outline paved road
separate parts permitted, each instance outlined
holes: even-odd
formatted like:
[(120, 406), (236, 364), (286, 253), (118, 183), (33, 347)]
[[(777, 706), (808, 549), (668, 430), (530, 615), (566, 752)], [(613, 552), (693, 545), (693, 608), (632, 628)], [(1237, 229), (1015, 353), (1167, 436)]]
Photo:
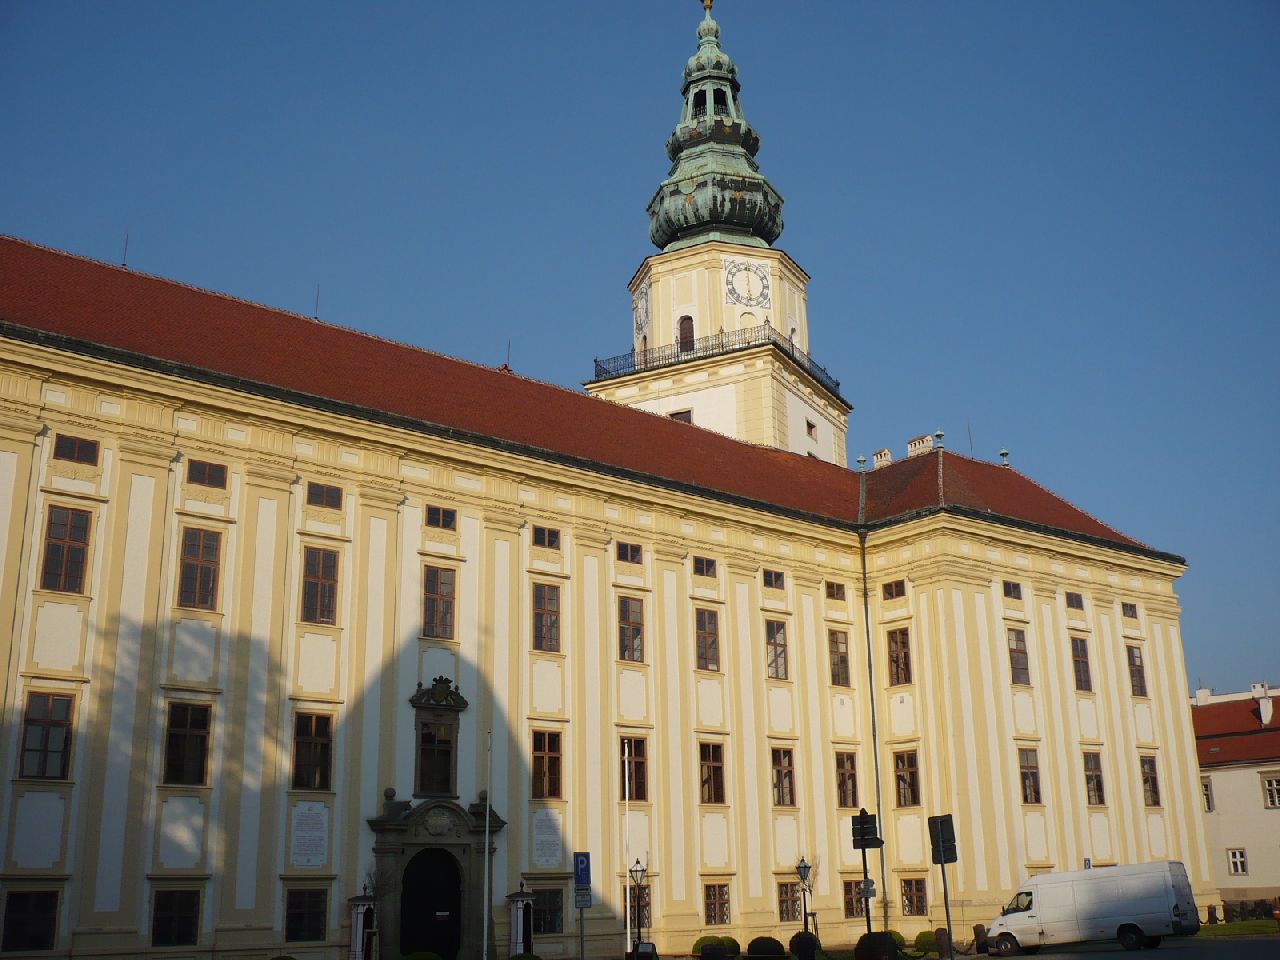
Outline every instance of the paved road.
[(1127, 952), (1117, 942), (1050, 950), (1046, 948), (1035, 956), (1035, 960), (1087, 960), (1126, 956), (1149, 958), (1153, 960), (1280, 960), (1280, 936), (1231, 939), (1167, 938), (1157, 950)]

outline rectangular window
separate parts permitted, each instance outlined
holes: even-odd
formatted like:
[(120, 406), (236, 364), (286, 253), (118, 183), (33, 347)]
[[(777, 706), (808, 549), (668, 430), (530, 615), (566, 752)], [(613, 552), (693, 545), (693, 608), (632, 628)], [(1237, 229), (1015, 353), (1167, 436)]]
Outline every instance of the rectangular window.
[(884, 600), (891, 600), (901, 598), (905, 596), (905, 581), (901, 579), (885, 582), (882, 586), (882, 596)]
[(912, 679), (908, 628), (901, 628), (888, 631), (889, 667), (889, 685), (897, 685), (910, 684)]
[(187, 483), (221, 489), (226, 489), (227, 469), (225, 465), (196, 460), (188, 460)]
[(895, 789), (898, 807), (916, 806), (920, 804), (920, 792), (918, 763), (916, 751), (894, 752)]
[(321, 624), (334, 624), (336, 620), (336, 602), (338, 582), (338, 556), (337, 551), (319, 548), (305, 547), (304, 551), (302, 604), (301, 619), (305, 622)]
[(285, 941), (290, 942), (323, 941), (326, 937), (328, 892), (323, 889), (288, 889), (286, 893), (285, 924)]
[(1018, 582), (1005, 580), (1003, 583), (1003, 596), (1008, 599), (1021, 600), (1022, 596), (1021, 584)]
[(846, 631), (830, 629), (828, 633), (831, 676), (831, 683), (836, 686), (847, 687), (851, 686), (849, 653), (848, 646), (848, 635)]
[(721, 925), (726, 925), (730, 923), (729, 887), (727, 883), (704, 884), (704, 918), (706, 926)]
[(181, 548), (178, 606), (189, 608), (211, 610), (216, 609), (220, 556), (220, 532), (193, 528), (183, 528)]
[(1122, 617), (1130, 619), (1137, 619), (1138, 616), (1136, 603), (1128, 602), (1122, 602)]
[(782, 590), (785, 586), (785, 574), (781, 571), (764, 569), (763, 574), (763, 584), (766, 589), (773, 589)]
[(457, 522), (456, 509), (434, 506), (428, 506), (426, 510), (426, 526), (451, 531), (456, 530)]
[(198, 786), (206, 784), (206, 772), (211, 724), (211, 705), (171, 701), (168, 705), (167, 718), (163, 784)]
[(88, 511), (50, 505), (46, 530), (44, 564), (42, 570), (41, 589), (48, 590), (82, 594), (90, 527), (90, 515)]
[(1077, 592), (1067, 592), (1065, 595), (1066, 608), (1076, 610), (1084, 610), (1083, 598), (1081, 594)]
[(817, 425), (811, 421), (806, 420), (806, 434), (809, 439), (817, 439)]
[(1248, 871), (1247, 854), (1245, 848), (1236, 848), (1227, 850), (1228, 858), (1229, 874), (1234, 875), (1247, 875)]
[(842, 885), (843, 891), (844, 916), (849, 919), (865, 917), (864, 899), (858, 895), (858, 881), (844, 880)]
[(698, 556), (693, 556), (693, 572), (694, 576), (713, 578), (717, 576), (717, 564), (716, 559)]
[(165, 889), (155, 891), (153, 909), (151, 942), (153, 947), (192, 946), (197, 945), (200, 891), (193, 889)]
[(1280, 809), (1280, 773), (1267, 772), (1262, 775), (1262, 784), (1265, 809)]
[(624, 798), (634, 801), (647, 801), (647, 774), (646, 739), (641, 737), (622, 737), (621, 742), (622, 782)]
[(1084, 752), (1083, 756), (1087, 803), (1091, 805), (1099, 806), (1105, 804), (1105, 795), (1100, 752)]
[(534, 583), (533, 588), (533, 649), (554, 652), (560, 651), (559, 633), (560, 589), (558, 585), (541, 583)]
[(926, 886), (926, 880), (922, 878), (911, 878), (901, 880), (903, 916), (926, 916), (928, 912)]
[(638, 934), (641, 928), (652, 928), (650, 896), (650, 888), (648, 884), (636, 885), (629, 881), (625, 883), (624, 900), (628, 905), (628, 912), (630, 919), (631, 929)]
[(1072, 658), (1075, 682), (1075, 690), (1086, 692), (1092, 691), (1087, 639), (1083, 637), (1072, 636), (1071, 640)]
[(704, 804), (724, 804), (724, 778), (723, 745), (718, 743), (699, 743), (700, 772), (700, 802)]
[(801, 922), (801, 907), (800, 886), (799, 882), (779, 882), (778, 887), (778, 909), (780, 922)]
[(1036, 749), (1019, 748), (1018, 752), (1022, 799), (1023, 804), (1041, 804), (1041, 794), (1040, 777), (1038, 765), (1038, 754)]
[(561, 799), (561, 736), (560, 732), (544, 731), (533, 731), (532, 763), (532, 795), (534, 799)]
[(1140, 768), (1143, 791), (1144, 805), (1150, 807), (1159, 807), (1161, 803), (1156, 758), (1152, 756), (1141, 756), (1140, 761)]
[(642, 550), (641, 545), (632, 543), (618, 542), (616, 545), (616, 557), (618, 562), (637, 564), (642, 563)]
[(644, 662), (644, 632), (643, 601), (637, 598), (619, 597), (618, 604), (619, 659), (627, 661)]
[(343, 492), (341, 487), (312, 482), (307, 484), (307, 504), (329, 509), (340, 509), (342, 505), (342, 496)]
[(685, 423), (691, 424), (693, 420), (692, 410), (683, 410), (669, 413), (668, 416), (670, 419)]
[(453, 569), (426, 565), (424, 574), (423, 625), (423, 636), (441, 639), (454, 639), (454, 605), (456, 573)]
[(61, 434), (57, 434), (55, 440), (53, 458), (68, 461), (97, 466), (99, 458), (99, 445), (98, 441)]
[(787, 651), (786, 624), (781, 621), (767, 620), (765, 624), (766, 630), (767, 660), (767, 676), (773, 679), (785, 680), (789, 677)]
[(1012, 684), (1030, 685), (1029, 660), (1024, 631), (1017, 628), (1007, 628), (1007, 635), (1008, 641)]
[(296, 790), (329, 790), (331, 783), (332, 744), (332, 729), (333, 719), (332, 715), (300, 712), (295, 715), (292, 788)]
[(825, 586), (826, 598), (830, 600), (843, 601), (846, 599), (846, 589), (844, 583), (831, 581), (826, 581)]
[(837, 791), (837, 804), (839, 808), (857, 808), (858, 804), (857, 797), (856, 757), (854, 752), (836, 752)]
[(422, 795), (451, 795), (453, 791), (453, 756), (456, 729), (453, 724), (422, 722), (419, 726), (417, 794)]
[(564, 898), (562, 889), (535, 889), (531, 891), (533, 897), (532, 906), (532, 931), (534, 935), (563, 933)]
[(774, 805), (788, 807), (795, 806), (795, 775), (792, 750), (784, 748), (771, 748), (773, 800)]
[(711, 609), (695, 608), (696, 663), (699, 670), (719, 671), (718, 630), (718, 612)]
[(74, 696), (45, 693), (29, 693), (24, 718), (20, 776), (30, 778), (64, 779), (68, 776)]
[(6, 893), (5, 904), (3, 934), (0, 940), (0, 951), (7, 952), (52, 950), (55, 944), (58, 894), (57, 890), (14, 890)]
[(560, 550), (560, 529), (540, 526), (533, 526), (533, 546), (551, 550)]
[(1213, 813), (1215, 808), (1211, 778), (1205, 777), (1201, 781), (1203, 809), (1205, 813)]
[(1132, 695), (1136, 697), (1144, 697), (1148, 696), (1141, 648), (1134, 646), (1127, 646), (1128, 668)]

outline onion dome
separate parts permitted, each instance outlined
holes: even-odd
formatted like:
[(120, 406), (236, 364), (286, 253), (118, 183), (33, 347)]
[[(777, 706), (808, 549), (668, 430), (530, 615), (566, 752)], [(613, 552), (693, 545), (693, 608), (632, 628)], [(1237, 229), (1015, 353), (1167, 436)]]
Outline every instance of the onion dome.
[(699, 47), (685, 65), (682, 92), (684, 107), (681, 118), (666, 145), (673, 166), (648, 205), (651, 241), (662, 250), (679, 249), (712, 239), (759, 247), (769, 246), (782, 234), (782, 197), (760, 173), (755, 158), (761, 140), (742, 114), (736, 64), (719, 46), (720, 29), (706, 2), (706, 13), (698, 28)]

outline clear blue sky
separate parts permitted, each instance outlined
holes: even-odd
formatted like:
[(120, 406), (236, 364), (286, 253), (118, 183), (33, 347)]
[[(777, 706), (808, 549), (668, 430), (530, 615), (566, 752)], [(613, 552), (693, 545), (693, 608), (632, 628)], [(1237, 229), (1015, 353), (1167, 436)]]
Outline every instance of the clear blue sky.
[[(745, 112), (762, 137), (761, 167), (786, 198), (783, 246), (810, 274), (811, 349), (853, 403), (849, 459), (941, 427), (951, 448), (992, 460), (1006, 446), (1016, 467), (1115, 527), (1191, 563), (1180, 588), (1189, 676), (1224, 691), (1280, 678), (1277, 478), (1280, 474), (1280, 4), (1273, 2), (895, 2), (719, 0), (723, 47), (739, 62)], [(0, 0), (0, 231), (96, 258), (119, 262), (127, 231), (130, 267), (310, 315), (319, 282), (321, 318), (495, 366), (507, 357), (521, 374), (569, 385), (590, 375), (592, 358), (629, 349), (627, 280), (649, 252), (645, 204), (668, 169), (663, 144), (678, 116), (681, 67), (695, 48), (696, 0), (342, 3), (313, 2), (107, 3)]]

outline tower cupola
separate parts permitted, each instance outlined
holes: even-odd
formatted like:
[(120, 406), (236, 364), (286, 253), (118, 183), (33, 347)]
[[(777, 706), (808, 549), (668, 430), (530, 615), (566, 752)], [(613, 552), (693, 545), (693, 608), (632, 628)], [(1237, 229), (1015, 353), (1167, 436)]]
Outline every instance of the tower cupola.
[(720, 47), (718, 23), (711, 17), (712, 0), (704, 0), (706, 13), (698, 28), (699, 47), (685, 65), (682, 92), (684, 103), (682, 115), (666, 146), (673, 167), (649, 203), (650, 239), (659, 248), (668, 252), (712, 240), (768, 248), (782, 233), (782, 198), (760, 172), (755, 157), (761, 141), (742, 113), (736, 64)]

